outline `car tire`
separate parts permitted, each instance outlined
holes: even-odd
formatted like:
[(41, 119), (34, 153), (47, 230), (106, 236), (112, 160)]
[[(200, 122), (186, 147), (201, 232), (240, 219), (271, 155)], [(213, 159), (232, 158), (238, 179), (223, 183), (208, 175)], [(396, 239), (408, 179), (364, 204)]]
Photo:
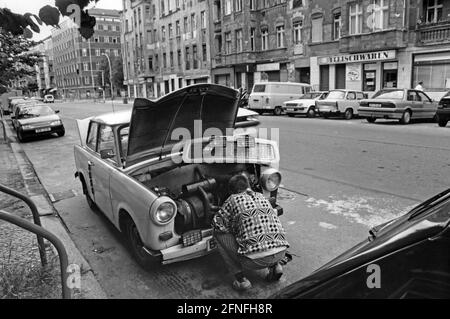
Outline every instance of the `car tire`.
[(65, 130), (61, 130), (63, 131), (57, 132), (58, 137), (63, 137), (65, 134)]
[(280, 107), (275, 107), (274, 111), (273, 112), (275, 116), (280, 116), (282, 113), (282, 108)]
[(21, 143), (26, 141), (25, 137), (23, 136), (21, 131), (19, 129), (17, 132), (17, 138)]
[(402, 118), (400, 119), (400, 123), (404, 125), (407, 125), (411, 123), (411, 118), (412, 114), (410, 110), (404, 112)]
[(157, 262), (157, 259), (151, 256), (146, 252), (144, 250), (144, 246), (140, 237), (137, 227), (132, 219), (129, 216), (124, 222), (124, 232), (126, 239), (131, 251), (131, 254), (138, 264), (146, 270), (149, 270), (161, 264)]
[(370, 123), (375, 123), (376, 122), (376, 118), (366, 118), (366, 121)]
[(329, 114), (325, 113), (324, 112), (322, 116), (326, 119), (327, 119), (331, 116)]
[(346, 110), (344, 114), (344, 118), (347, 120), (349, 120), (353, 119), (354, 116), (353, 109), (350, 109), (350, 108)]
[(308, 109), (307, 113), (307, 117), (310, 118), (314, 118), (316, 115), (315, 107), (312, 107), (312, 106)]
[(440, 117), (438, 115), (437, 120), (439, 127), (446, 127), (447, 123), (448, 125), (448, 120)]
[(292, 114), (288, 113), (287, 115), (290, 117), (295, 117), (295, 114)]

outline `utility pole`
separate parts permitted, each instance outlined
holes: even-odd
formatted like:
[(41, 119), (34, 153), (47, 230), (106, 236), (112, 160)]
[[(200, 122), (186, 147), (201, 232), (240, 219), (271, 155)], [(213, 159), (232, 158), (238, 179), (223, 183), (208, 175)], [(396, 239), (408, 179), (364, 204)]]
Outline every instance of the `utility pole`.
[(95, 98), (95, 83), (93, 69), (92, 57), (91, 44), (90, 39), (88, 39), (89, 57), (90, 63), (91, 77), (93, 90), (92, 94), (94, 95), (94, 100)]
[(101, 70), (102, 76), (102, 83), (103, 93), (103, 97), (104, 103), (106, 103), (105, 88), (105, 81), (104, 72), (105, 71)]

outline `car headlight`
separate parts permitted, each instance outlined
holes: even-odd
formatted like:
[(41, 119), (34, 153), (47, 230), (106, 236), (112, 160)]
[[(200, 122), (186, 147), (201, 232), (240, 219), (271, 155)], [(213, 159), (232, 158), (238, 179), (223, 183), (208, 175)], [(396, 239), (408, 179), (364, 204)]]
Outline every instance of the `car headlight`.
[(271, 168), (263, 172), (261, 176), (261, 185), (265, 190), (270, 192), (274, 191), (278, 189), (281, 183), (281, 175), (279, 171), (275, 169)]
[(56, 126), (61, 125), (61, 121), (59, 120), (55, 121), (53, 121), (49, 124), (52, 126)]
[(175, 215), (177, 210), (175, 204), (171, 201), (164, 200), (163, 198), (158, 199), (160, 203), (155, 203), (158, 205), (151, 213), (151, 217), (154, 222), (160, 225), (164, 225), (169, 223), (173, 218)]
[(34, 129), (34, 126), (30, 125), (24, 125), (20, 127), (24, 130), (29, 130)]

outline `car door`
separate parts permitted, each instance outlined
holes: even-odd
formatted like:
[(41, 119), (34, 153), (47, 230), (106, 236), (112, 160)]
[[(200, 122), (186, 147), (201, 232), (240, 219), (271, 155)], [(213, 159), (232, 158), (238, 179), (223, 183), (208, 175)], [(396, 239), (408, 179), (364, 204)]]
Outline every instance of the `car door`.
[(339, 103), (339, 109), (341, 112), (345, 112), (348, 107), (352, 108), (355, 113), (355, 108), (358, 102), (357, 101), (356, 92), (352, 91), (348, 91), (350, 92), (347, 92), (346, 98), (344, 102), (345, 103)]
[(418, 101), (419, 98), (416, 91), (412, 90), (408, 90), (407, 95), (407, 101), (408, 101), (407, 105), (412, 111), (412, 118), (416, 118), (420, 116), (417, 115), (420, 114), (422, 111), (421, 103), (419, 102)]
[(110, 192), (110, 179), (112, 172), (116, 170), (117, 164), (117, 152), (116, 148), (113, 128), (110, 125), (100, 124), (98, 129), (97, 144), (97, 150), (95, 154), (91, 159), (88, 164), (91, 176), (92, 176), (92, 185), (94, 193), (95, 202), (97, 205), (108, 218), (112, 219), (112, 210)]
[(421, 103), (422, 110), (421, 114), (420, 114), (422, 118), (430, 119), (435, 117), (437, 111), (437, 107), (435, 103), (423, 92), (417, 90), (417, 94)]

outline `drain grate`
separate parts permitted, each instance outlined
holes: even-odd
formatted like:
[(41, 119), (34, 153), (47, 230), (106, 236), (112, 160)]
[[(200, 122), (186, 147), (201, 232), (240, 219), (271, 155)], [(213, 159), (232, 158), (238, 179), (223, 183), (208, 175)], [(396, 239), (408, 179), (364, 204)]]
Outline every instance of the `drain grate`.
[(55, 203), (60, 201), (78, 196), (78, 193), (74, 190), (72, 188), (72, 190), (61, 192), (49, 194), (50, 200), (51, 198), (52, 203)]

